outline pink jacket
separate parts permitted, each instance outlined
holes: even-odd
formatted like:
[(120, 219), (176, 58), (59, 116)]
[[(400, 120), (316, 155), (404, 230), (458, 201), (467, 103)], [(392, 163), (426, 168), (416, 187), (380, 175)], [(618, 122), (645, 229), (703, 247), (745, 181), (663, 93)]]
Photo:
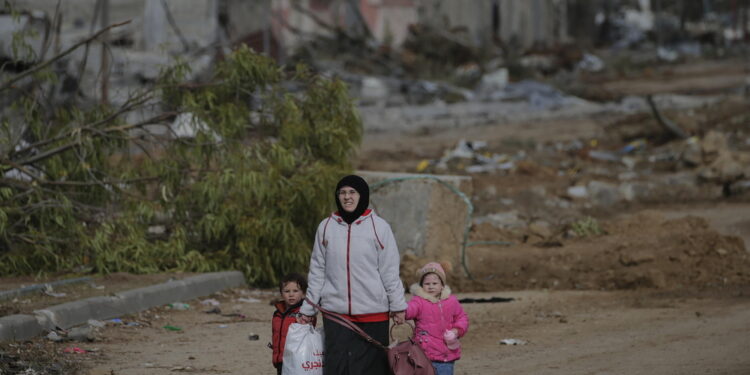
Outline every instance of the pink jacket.
[(455, 328), (460, 339), (468, 329), (468, 318), (456, 297), (451, 295), (450, 287), (445, 286), (439, 299), (426, 293), (418, 284), (413, 284), (410, 289), (413, 296), (409, 302), (406, 312), (406, 320), (415, 320), (415, 339), (431, 361), (446, 362), (460, 359), (461, 355), (460, 347), (455, 350), (448, 349), (443, 337), (443, 331)]

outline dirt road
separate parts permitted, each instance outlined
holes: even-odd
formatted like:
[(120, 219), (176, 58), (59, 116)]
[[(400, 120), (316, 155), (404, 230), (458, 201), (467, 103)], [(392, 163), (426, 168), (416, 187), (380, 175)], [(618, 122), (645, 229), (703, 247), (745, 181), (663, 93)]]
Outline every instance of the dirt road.
[[(750, 290), (738, 289), (719, 293), (685, 293), (562, 291), (527, 291), (465, 294), (460, 296), (480, 297), (499, 296), (516, 298), (512, 303), (464, 304), (472, 322), (470, 331), (462, 341), (465, 356), (457, 363), (456, 374), (681, 374), (750, 374), (750, 359), (747, 355), (750, 338)], [(177, 372), (212, 374), (273, 374), (267, 342), (271, 339), (269, 321), (273, 308), (265, 303), (240, 303), (235, 300), (240, 294), (236, 292), (217, 298), (225, 311), (239, 311), (249, 318), (241, 320), (200, 312), (209, 309), (194, 301), (190, 311), (153, 310), (136, 319), (149, 327), (128, 327), (110, 324), (102, 331), (102, 341), (83, 346), (97, 349), (96, 353), (84, 354), (91, 375), (170, 374)], [(523, 339), (528, 344), (521, 346), (500, 345), (499, 340), (507, 338)], [(161, 327), (167, 324), (182, 327), (182, 332), (170, 332)], [(250, 341), (247, 336), (258, 332), (260, 340)]]

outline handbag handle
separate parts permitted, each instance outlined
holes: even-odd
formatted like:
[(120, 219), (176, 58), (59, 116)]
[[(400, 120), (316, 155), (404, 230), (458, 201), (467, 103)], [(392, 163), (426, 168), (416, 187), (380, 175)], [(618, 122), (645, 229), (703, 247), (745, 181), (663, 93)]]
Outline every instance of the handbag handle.
[[(416, 334), (416, 330), (414, 324), (408, 321), (405, 321), (405, 324), (409, 325), (411, 328), (412, 329), (412, 333), (409, 339), (413, 340)], [(393, 329), (398, 326), (394, 324), (395, 325), (392, 325), (389, 332), (391, 342), (392, 341), (396, 341), (394, 338), (393, 333)]]
[(355, 332), (356, 333), (368, 342), (383, 350), (387, 352), (388, 348), (381, 343), (370, 336), (359, 327), (355, 324), (350, 321), (342, 315), (325, 309), (314, 303), (308, 298), (304, 298), (310, 305), (319, 310), (323, 314), (330, 320), (335, 322)]

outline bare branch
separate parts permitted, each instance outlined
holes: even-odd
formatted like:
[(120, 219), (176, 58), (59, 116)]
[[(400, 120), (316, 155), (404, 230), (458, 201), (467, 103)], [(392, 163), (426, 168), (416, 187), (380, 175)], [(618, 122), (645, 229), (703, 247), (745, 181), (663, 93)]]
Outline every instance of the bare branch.
[(162, 7), (164, 8), (167, 20), (170, 25), (175, 32), (183, 46), (183, 50), (185, 51), (189, 50), (189, 44), (187, 40), (182, 33), (175, 20), (174, 19), (166, 1), (167, 0), (162, 0)]
[(689, 138), (689, 135), (682, 129), (677, 125), (668, 119), (662, 116), (657, 107), (653, 99), (652, 95), (647, 95), (646, 99), (651, 109), (652, 113), (656, 119), (659, 124), (667, 130), (673, 135), (683, 139)]
[(14, 83), (47, 67), (58, 60), (66, 56), (78, 48), (82, 45), (87, 44), (113, 28), (128, 24), (132, 21), (130, 20), (124, 22), (113, 24), (101, 30), (92, 36), (81, 41), (68, 48), (68, 49), (48, 60), (35, 66), (30, 69), (25, 71), (6, 81), (0, 85), (0, 92), (12, 88)]
[[(73, 129), (72, 132), (78, 131), (82, 129), (88, 130), (92, 130), (101, 125), (110, 122), (120, 115), (136, 107), (149, 101), (152, 97), (150, 96), (146, 97), (144, 93), (144, 97), (137, 100), (131, 103), (127, 103), (117, 111), (101, 120), (93, 123), (82, 126), (82, 127)], [(10, 156), (23, 154), (30, 151), (64, 139), (70, 136), (72, 133), (66, 133), (56, 137), (47, 139), (27, 146), (17, 151), (13, 151), (9, 154)]]
[[(48, 158), (72, 148), (79, 146), (82, 142), (79, 140), (75, 140), (37, 155), (26, 160), (19, 162), (20, 165), (26, 165), (35, 163)], [(175, 115), (177, 112), (168, 112), (153, 117), (138, 123), (115, 126), (103, 129), (102, 131), (106, 133), (119, 132), (148, 125), (168, 118)], [(93, 130), (90, 128), (78, 128), (82, 130)]]

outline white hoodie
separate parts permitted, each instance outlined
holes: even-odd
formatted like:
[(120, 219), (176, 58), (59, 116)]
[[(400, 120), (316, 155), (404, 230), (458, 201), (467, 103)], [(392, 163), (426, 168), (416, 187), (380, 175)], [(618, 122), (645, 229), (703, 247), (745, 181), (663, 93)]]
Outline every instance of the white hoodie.
[[(334, 312), (351, 315), (356, 315), (400, 311), (404, 311), (407, 306), (404, 297), (404, 288), (399, 276), (399, 267), (400, 257), (395, 239), (389, 224), (369, 209), (349, 226), (338, 214), (334, 213), (319, 224), (311, 257), (308, 283), (307, 298)], [(315, 315), (315, 309), (305, 301), (302, 306), (300, 312), (306, 315)]]

